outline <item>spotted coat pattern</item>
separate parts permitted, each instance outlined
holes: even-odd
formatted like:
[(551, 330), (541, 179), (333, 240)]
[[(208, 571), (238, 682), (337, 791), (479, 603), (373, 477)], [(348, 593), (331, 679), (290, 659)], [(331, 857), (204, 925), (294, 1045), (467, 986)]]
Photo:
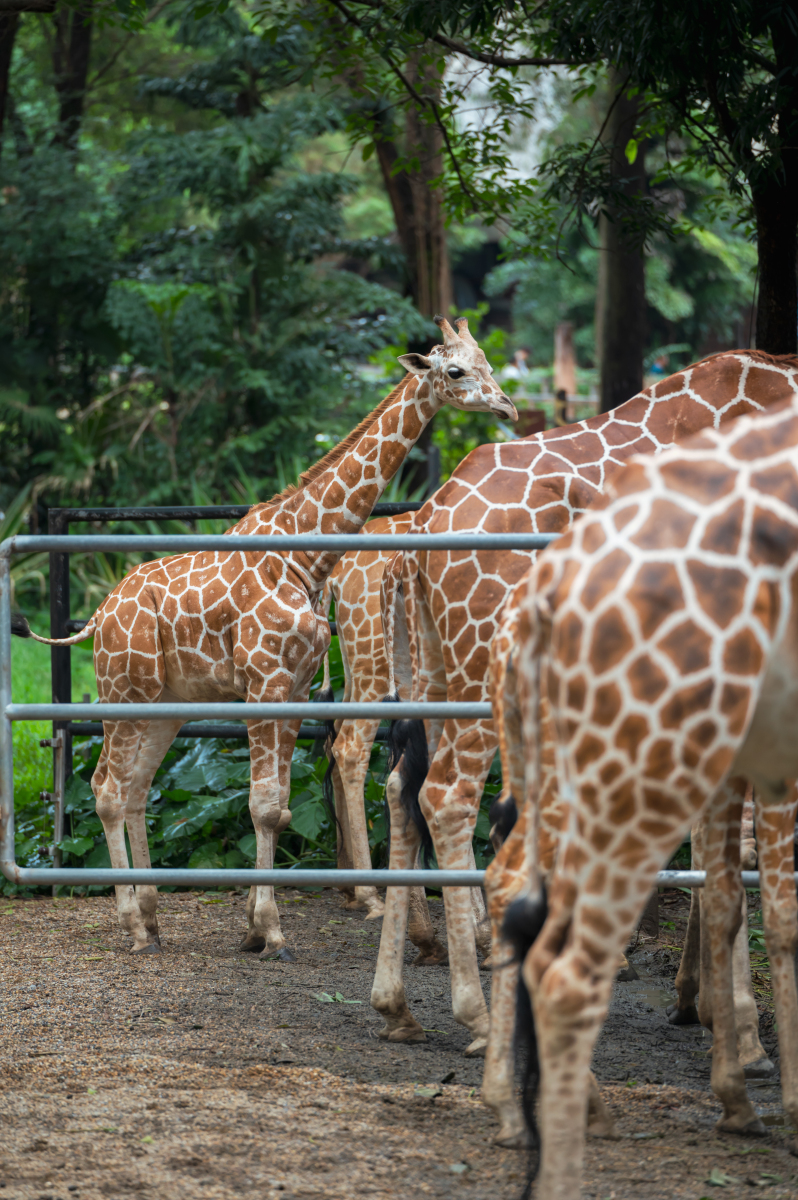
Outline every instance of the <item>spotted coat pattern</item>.
[[(109, 595), (74, 642), (94, 634), (98, 696), (102, 702), (222, 701), (282, 702), (307, 700), (312, 679), (329, 644), (329, 628), (319, 602), (324, 583), (341, 555), (333, 552), (231, 553), (200, 551), (137, 566)], [(490, 411), (513, 419), (515, 408), (493, 380), (485, 356), (473, 340), (463, 341), (442, 318), (438, 320), (445, 340), (427, 355), (408, 354), (399, 359), (411, 374), (339, 446), (301, 477), (299, 486), (254, 509), (228, 532), (239, 534), (356, 533), (362, 528), (378, 498), (432, 417), (445, 404), (470, 411)], [(150, 783), (181, 723), (173, 721), (105, 722), (104, 746), (92, 783), (114, 867), (127, 867), (126, 825), (135, 867), (150, 866), (144, 811)], [(257, 839), (257, 867), (272, 868), (278, 835), (289, 823), (290, 764), (299, 723), (252, 721), (247, 722), (251, 757), (250, 809)], [(159, 944), (154, 887), (117, 887), (119, 922), (133, 937), (133, 951), (157, 951)], [(247, 906), (248, 929), (242, 948), (290, 958), (280, 927), (272, 887), (252, 887)]]
[[(412, 528), (419, 531), (562, 532), (602, 494), (613, 475), (632, 455), (658, 453), (680, 438), (798, 394), (798, 359), (738, 350), (713, 356), (648, 388), (612, 412), (569, 426), (507, 443), (479, 447), (463, 461), (446, 484), (414, 516)], [(386, 573), (386, 604), (396, 605), (401, 582), (408, 619), (415, 689), (422, 700), (483, 701), (489, 698), (489, 654), (493, 637), (504, 638), (505, 662), (518, 637), (513, 591), (531, 564), (529, 552), (407, 552)], [(467, 863), (483, 786), (498, 744), (492, 721), (446, 721), (441, 728), (428, 727), (433, 759), (419, 800), (431, 831), (440, 867), (461, 870)], [(489, 1018), (479, 982), (468, 891), (446, 889), (445, 898), (454, 1015), (475, 1035), (468, 1052), (485, 1053)], [(399, 888), (388, 895), (372, 1003), (385, 1017), (387, 1035), (393, 1040), (423, 1040), (423, 1031), (406, 1004), (402, 981), (405, 905)], [(394, 833), (391, 864), (413, 860), (413, 825)], [(505, 621), (496, 633), (506, 606)]]
[[(793, 877), (794, 779), (798, 774), (798, 605), (798, 398), (761, 415), (745, 417), (656, 457), (633, 461), (610, 485), (607, 501), (587, 515), (533, 567), (521, 607), (519, 672), (525, 681), (521, 704), (528, 793), (537, 794), (542, 737), (554, 736), (556, 777), (567, 815), (551, 881), (549, 916), (522, 969), (534, 1006), (541, 1066), (542, 1161), (539, 1194), (555, 1200), (578, 1200), (580, 1186), (590, 1057), (610, 999), (615, 962), (631, 933), (658, 871), (697, 819), (703, 823), (714, 1019), (712, 1086), (723, 1105), (722, 1130), (764, 1132), (747, 1094), (738, 1054), (732, 998), (732, 944), (741, 919), (740, 830), (744, 791), (733, 782), (741, 775), (754, 784), (765, 937), (772, 972), (780, 1045), (783, 1103), (792, 1123), (798, 1121), (798, 1005), (794, 961), (798, 938), (798, 904)], [(530, 803), (527, 831), (528, 892), (538, 894), (536, 806)], [(540, 698), (547, 698), (550, 719), (543, 735)]]

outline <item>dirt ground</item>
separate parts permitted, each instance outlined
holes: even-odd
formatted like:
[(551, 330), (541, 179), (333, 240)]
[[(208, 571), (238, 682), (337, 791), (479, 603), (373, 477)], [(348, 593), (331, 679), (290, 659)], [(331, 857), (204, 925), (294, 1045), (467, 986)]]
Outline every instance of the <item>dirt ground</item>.
[[(429, 1030), (426, 1045), (394, 1046), (377, 1040), (381, 1021), (368, 1004), (380, 928), (342, 909), (336, 893), (279, 892), (285, 932), (297, 963), (264, 963), (235, 949), (245, 925), (243, 896), (191, 893), (161, 895), (161, 956), (130, 957), (110, 897), (0, 900), (0, 1200), (172, 1200), (239, 1197), (263, 1200), (442, 1197), (516, 1199), (522, 1190), (526, 1156), (491, 1144), (497, 1125), (479, 1100), (482, 1063), (462, 1057), (470, 1036), (450, 1017), (447, 967), (412, 968), (413, 948), (407, 943), (406, 985), (409, 1002)], [(598, 1200), (798, 1197), (798, 1158), (792, 1157), (777, 1083), (748, 1084), (754, 1103), (769, 1125), (769, 1137), (756, 1139), (714, 1133), (720, 1109), (709, 1089), (709, 1036), (696, 1028), (672, 1028), (665, 1017), (689, 900), (670, 892), (661, 908), (661, 938), (640, 943), (631, 956), (641, 980), (616, 986), (612, 1009), (595, 1055), (596, 1072), (623, 1136), (615, 1143), (589, 1141), (583, 1195)], [(769, 1052), (775, 1044), (766, 980), (759, 976), (763, 1037)], [(443, 904), (431, 905), (443, 933)]]

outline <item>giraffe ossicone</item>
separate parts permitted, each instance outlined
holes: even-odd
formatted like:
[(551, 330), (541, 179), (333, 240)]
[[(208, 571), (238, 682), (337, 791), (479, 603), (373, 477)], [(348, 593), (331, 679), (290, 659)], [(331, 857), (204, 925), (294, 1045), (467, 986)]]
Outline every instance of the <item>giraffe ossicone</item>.
[[(47, 644), (67, 645), (95, 636), (94, 661), (100, 702), (232, 701), (267, 702), (304, 701), (329, 642), (329, 626), (320, 604), (321, 592), (341, 552), (299, 550), (282, 552), (195, 552), (145, 563), (131, 571), (108, 595), (80, 634), (68, 639), (34, 638)], [(258, 504), (228, 532), (239, 534), (356, 533), (363, 527), (380, 495), (436, 412), (444, 405), (516, 419), (514, 405), (493, 380), (483, 352), (472, 340), (464, 340), (443, 320), (444, 345), (436, 345), (427, 356), (400, 356), (412, 372), (334, 449), (300, 477), (299, 482), (265, 504)], [(144, 808), (154, 775), (181, 726), (178, 720), (104, 722), (104, 748), (91, 782), (114, 868), (128, 867), (126, 830), (135, 867), (150, 867)], [(290, 762), (300, 722), (271, 722), (247, 721), (251, 759), (250, 809), (255, 827), (258, 868), (272, 869), (278, 835), (289, 823)], [(119, 885), (116, 890), (120, 925), (133, 939), (133, 953), (156, 953), (160, 945), (154, 887)], [(252, 887), (247, 904), (247, 932), (241, 948), (290, 960), (271, 887)]]
[(527, 810), (525, 896), (540, 896), (538, 808), (547, 742), (553, 740), (553, 766), (565, 815), (548, 893), (548, 915), (521, 968), (533, 1005), (541, 1074), (539, 1113), (543, 1149), (538, 1194), (549, 1200), (577, 1200), (580, 1192), (591, 1054), (608, 1006), (617, 956), (626, 944), (660, 867), (669, 861), (690, 826), (702, 820), (713, 1015), (712, 1089), (724, 1105), (719, 1129), (756, 1135), (766, 1132), (747, 1096), (739, 1057), (733, 1003), (733, 944), (741, 919), (740, 838), (745, 779), (754, 784), (763, 920), (778, 1025), (783, 1104), (792, 1125), (798, 1125), (798, 994), (794, 966), (798, 937), (798, 900), (794, 883), (793, 842), (798, 793), (792, 783), (798, 772), (798, 481), (798, 398), (774, 409), (710, 430), (657, 457), (636, 459), (614, 478), (606, 502), (588, 512), (531, 569), (520, 612), (519, 701)]

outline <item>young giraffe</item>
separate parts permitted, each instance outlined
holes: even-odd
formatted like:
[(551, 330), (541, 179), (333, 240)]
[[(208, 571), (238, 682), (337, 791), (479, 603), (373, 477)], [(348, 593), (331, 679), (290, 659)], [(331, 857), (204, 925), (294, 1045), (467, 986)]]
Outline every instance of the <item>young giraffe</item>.
[[(413, 517), (412, 531), (561, 532), (603, 492), (609, 478), (635, 453), (655, 453), (696, 431), (798, 394), (798, 358), (776, 358), (753, 350), (716, 354), (650, 387), (610, 413), (573, 425), (503, 444), (480, 446), (463, 461), (449, 480)], [(490, 643), (509, 595), (530, 565), (530, 553), (489, 551), (450, 552), (405, 552), (386, 570), (384, 623), (388, 629), (402, 583), (418, 698), (429, 701), (487, 701)], [(426, 726), (432, 761), (418, 799), (434, 840), (438, 864), (445, 869), (465, 869), (483, 786), (498, 744), (492, 721), (448, 721), (438, 727)], [(466, 1054), (485, 1054), (489, 1022), (478, 975), (468, 889), (448, 889), (444, 892), (454, 1015), (473, 1035)], [(387, 1020), (383, 1035), (394, 1041), (425, 1041), (425, 1034), (407, 1006), (402, 979), (407, 902), (406, 889), (389, 890), (371, 1003)], [(394, 821), (390, 865), (413, 864), (420, 834), (411, 823)], [(402, 791), (402, 763), (387, 788), (388, 799)]]
[[(542, 1156), (538, 1194), (548, 1200), (577, 1200), (580, 1190), (591, 1054), (611, 995), (614, 967), (663, 863), (668, 861), (693, 823), (703, 819), (714, 1015), (711, 1085), (724, 1106), (719, 1128), (736, 1132), (766, 1132), (747, 1097), (737, 1047), (732, 997), (732, 944), (741, 919), (740, 826), (744, 792), (732, 780), (740, 775), (754, 783), (764, 925), (779, 1033), (783, 1103), (792, 1124), (798, 1123), (798, 997), (794, 967), (798, 922), (792, 855), (797, 793), (787, 782), (798, 774), (798, 469), (798, 402), (797, 398), (770, 411), (703, 434), (658, 457), (637, 460), (612, 481), (607, 503), (590, 512), (534, 566), (521, 614), (519, 668), (527, 793), (539, 796), (543, 740), (555, 737), (554, 767), (568, 816), (550, 886), (547, 916), (537, 863), (536, 805), (528, 804), (526, 861), (533, 864), (525, 894), (508, 913), (508, 925), (528, 950), (521, 970), (533, 1004), (541, 1073), (540, 1111)], [(544, 738), (540, 698), (550, 705)]]
[[(329, 612), (331, 601), (335, 600), (335, 619), (345, 676), (344, 702), (376, 702), (395, 692), (401, 700), (410, 698), (409, 680), (394, 680), (387, 658), (380, 609), (380, 583), (385, 566), (392, 556), (391, 551), (364, 550), (345, 552), (328, 579), (322, 603), (323, 611)], [(338, 867), (370, 870), (371, 860), (365, 816), (364, 787), (379, 721), (343, 720), (336, 722), (336, 737), (330, 751), (336, 816), (339, 830)], [(419, 951), (415, 965), (429, 965), (447, 962), (447, 952), (434, 933), (424, 888), (411, 888), (408, 935)], [(367, 920), (383, 917), (384, 905), (373, 886), (360, 886), (344, 891), (347, 909), (367, 909)], [(408, 513), (369, 521), (362, 534), (406, 533), (413, 515)], [(477, 930), (486, 933), (486, 913), (480, 892), (472, 892)]]
[[(81, 633), (69, 639), (35, 639), (48, 644), (72, 644), (95, 634), (94, 662), (101, 702), (219, 701), (286, 702), (307, 700), (311, 682), (329, 643), (329, 627), (318, 603), (322, 589), (341, 552), (197, 552), (141, 564), (108, 595)], [(468, 411), (489, 411), (515, 420), (515, 408), (493, 380), (483, 352), (474, 344), (461, 342), (445, 320), (439, 319), (447, 343), (435, 346), (428, 356), (407, 353), (398, 359), (410, 373), (342, 443), (272, 502), (256, 506), (229, 532), (237, 534), (354, 533), (361, 529), (377, 500), (435, 413), (445, 404)], [(114, 868), (127, 867), (126, 824), (135, 867), (150, 867), (144, 812), (151, 781), (182, 721), (105, 721), (103, 750), (92, 783)], [(278, 835), (289, 823), (290, 764), (300, 722), (248, 721), (251, 762), (250, 808), (257, 838), (257, 867), (272, 868)], [(133, 938), (134, 953), (159, 950), (155, 887), (117, 886), (119, 923)], [(252, 887), (247, 906), (248, 931), (241, 948), (292, 960), (281, 931), (272, 887)]]

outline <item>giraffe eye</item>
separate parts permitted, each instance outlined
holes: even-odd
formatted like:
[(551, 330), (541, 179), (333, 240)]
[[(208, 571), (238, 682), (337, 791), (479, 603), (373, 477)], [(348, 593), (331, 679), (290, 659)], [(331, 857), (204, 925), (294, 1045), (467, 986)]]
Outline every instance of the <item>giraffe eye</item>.
[(458, 367), (453, 366), (448, 369), (447, 373), (450, 378), (455, 380), (461, 378), (466, 374), (463, 370)]

